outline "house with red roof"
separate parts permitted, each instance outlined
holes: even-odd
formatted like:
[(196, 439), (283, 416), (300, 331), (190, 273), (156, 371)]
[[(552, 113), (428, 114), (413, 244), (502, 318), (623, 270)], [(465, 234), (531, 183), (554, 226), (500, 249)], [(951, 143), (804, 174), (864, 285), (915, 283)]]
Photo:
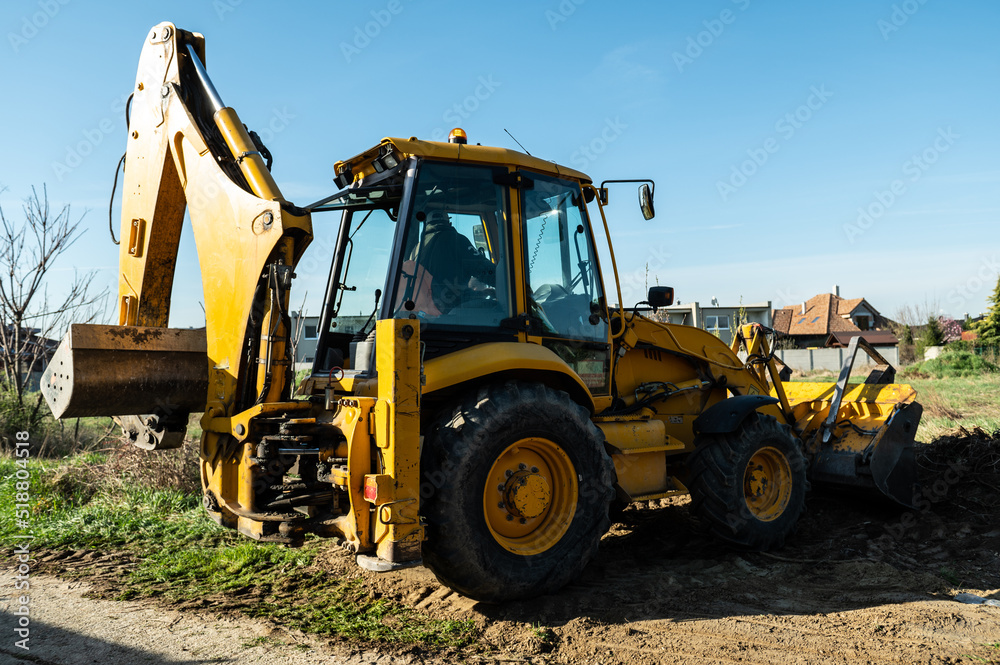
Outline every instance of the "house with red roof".
[(897, 346), (899, 341), (889, 328), (889, 322), (864, 298), (845, 299), (839, 296), (839, 287), (834, 286), (834, 293), (819, 294), (798, 305), (775, 309), (772, 314), (772, 328), (793, 341), (798, 348), (846, 347), (853, 337), (861, 337), (874, 346)]

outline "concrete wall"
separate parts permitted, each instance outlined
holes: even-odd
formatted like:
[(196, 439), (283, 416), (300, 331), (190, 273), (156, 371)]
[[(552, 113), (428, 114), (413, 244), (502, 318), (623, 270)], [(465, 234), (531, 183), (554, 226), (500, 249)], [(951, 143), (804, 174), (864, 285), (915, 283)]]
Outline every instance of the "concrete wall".
[[(790, 368), (804, 372), (815, 370), (827, 370), (835, 372), (839, 372), (847, 357), (847, 348), (823, 348), (821, 349), (807, 349), (779, 350), (776, 355)], [(877, 347), (876, 350), (894, 367), (898, 369), (899, 365), (898, 347)], [(870, 368), (875, 364), (865, 352), (859, 349), (854, 364), (855, 370)]]
[(923, 358), (925, 361), (934, 359), (940, 356), (944, 351), (946, 347), (944, 346), (932, 346), (924, 348), (924, 353)]

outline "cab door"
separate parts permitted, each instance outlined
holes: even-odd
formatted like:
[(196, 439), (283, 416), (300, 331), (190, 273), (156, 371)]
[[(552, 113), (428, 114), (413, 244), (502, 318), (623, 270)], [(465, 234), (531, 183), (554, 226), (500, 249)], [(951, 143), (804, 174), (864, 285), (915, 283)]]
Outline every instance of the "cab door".
[(607, 310), (600, 270), (580, 182), (533, 173), (524, 175), (531, 180), (530, 186), (519, 188), (520, 230), (525, 300), (523, 316), (528, 320), (528, 341), (540, 343), (554, 351), (577, 373), (594, 395), (610, 395), (610, 345)]

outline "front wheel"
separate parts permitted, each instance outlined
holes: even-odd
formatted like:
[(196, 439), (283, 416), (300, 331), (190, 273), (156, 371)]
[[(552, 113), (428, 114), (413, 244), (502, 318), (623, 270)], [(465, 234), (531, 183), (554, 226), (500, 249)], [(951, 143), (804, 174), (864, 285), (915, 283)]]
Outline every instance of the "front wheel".
[(735, 432), (700, 436), (688, 463), (693, 514), (713, 535), (739, 548), (754, 550), (767, 550), (781, 547), (788, 535), (792, 533), (803, 510), (807, 486), (806, 465), (799, 443), (789, 427), (768, 416), (753, 413)]
[(603, 446), (603, 434), (590, 420), (588, 412), (563, 393), (538, 384), (511, 383), (481, 387), (476, 394), (439, 420), (425, 441), (422, 459), (422, 511), (426, 521), (427, 538), (423, 546), (423, 560), (443, 584), (473, 598), (493, 602), (532, 597), (557, 590), (577, 576), (596, 552), (600, 538), (609, 527), (608, 507), (613, 494), (613, 465)]

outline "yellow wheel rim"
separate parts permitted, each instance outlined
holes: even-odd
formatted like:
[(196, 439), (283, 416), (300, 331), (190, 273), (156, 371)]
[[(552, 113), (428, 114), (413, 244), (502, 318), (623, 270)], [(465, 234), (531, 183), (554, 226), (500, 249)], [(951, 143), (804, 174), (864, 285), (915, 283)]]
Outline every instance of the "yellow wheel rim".
[(489, 471), (483, 495), (483, 506), (487, 525), (495, 540), (508, 551), (525, 556), (541, 553), (553, 547), (567, 532), (576, 510), (578, 489), (577, 475), (572, 462), (560, 446), (548, 439), (531, 437), (520, 440), (508, 447), (499, 455)]
[(766, 522), (773, 521), (783, 514), (790, 500), (792, 480), (790, 466), (785, 456), (774, 447), (764, 447), (757, 451), (748, 462), (744, 475), (744, 496), (749, 510), (758, 520)]

